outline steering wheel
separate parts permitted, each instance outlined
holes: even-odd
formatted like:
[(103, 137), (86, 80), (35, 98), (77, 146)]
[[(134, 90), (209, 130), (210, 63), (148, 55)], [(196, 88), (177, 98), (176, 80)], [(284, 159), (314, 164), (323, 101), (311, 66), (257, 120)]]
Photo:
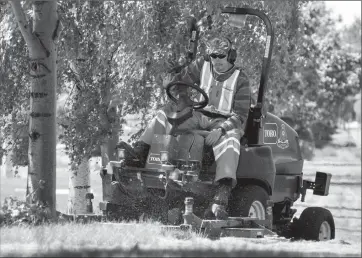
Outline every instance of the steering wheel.
[(204, 100), (197, 102), (191, 99), (190, 99), (193, 104), (193, 106), (192, 104), (193, 109), (201, 109), (208, 105), (209, 99), (205, 91), (195, 84), (179, 81), (169, 83), (166, 87), (166, 92), (169, 98), (176, 103), (180, 100), (173, 95), (172, 96), (171, 90), (173, 86), (178, 85), (184, 85), (188, 87), (190, 87), (194, 89), (199, 93), (201, 93), (204, 98)]

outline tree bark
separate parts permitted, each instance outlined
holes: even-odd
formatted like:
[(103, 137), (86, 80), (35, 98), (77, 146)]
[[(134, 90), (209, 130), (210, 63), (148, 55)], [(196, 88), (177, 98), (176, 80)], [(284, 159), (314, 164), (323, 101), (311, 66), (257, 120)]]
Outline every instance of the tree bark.
[(71, 173), (69, 180), (69, 186), (68, 207), (68, 214), (84, 214), (88, 213), (86, 203), (86, 194), (90, 192), (90, 174), (89, 163), (88, 158), (83, 158), (81, 164), (78, 166), (73, 162), (70, 169)]
[(57, 48), (56, 43), (60, 29), (60, 24), (57, 13), (57, 1), (36, 1), (32, 3), (33, 11), (33, 28), (28, 24), (23, 10), (20, 1), (10, 1), (18, 23), (19, 28), (26, 42), (29, 52), (29, 70), (31, 81), (30, 103), (29, 148), (28, 154), (29, 160), (29, 169), (28, 180), (29, 188), (32, 194), (32, 201), (38, 201), (48, 206), (53, 216), (56, 214), (56, 196), (55, 192), (56, 186), (56, 112), (57, 58)]

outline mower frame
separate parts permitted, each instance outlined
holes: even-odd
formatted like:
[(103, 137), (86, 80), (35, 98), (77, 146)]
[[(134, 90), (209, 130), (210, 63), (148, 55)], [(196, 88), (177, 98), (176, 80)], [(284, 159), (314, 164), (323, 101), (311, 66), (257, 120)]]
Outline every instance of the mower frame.
[[(138, 189), (138, 194), (148, 194), (146, 185), (160, 189), (164, 189), (164, 196), (157, 196), (162, 199), (166, 199), (170, 190), (189, 192), (205, 192), (209, 189), (215, 187), (212, 180), (201, 183), (195, 180), (193, 173), (184, 173), (176, 179), (173, 174), (173, 166), (163, 165), (161, 169), (157, 168), (143, 168), (126, 166), (124, 159), (119, 161), (111, 161), (102, 171), (103, 201), (98, 206), (103, 213), (102, 220), (109, 220), (109, 213), (116, 208), (114, 204), (109, 202), (111, 194), (110, 186), (112, 182), (122, 188), (121, 180), (128, 180), (129, 189), (122, 189), (127, 193), (131, 188)], [(164, 225), (163, 229), (193, 230), (201, 232), (210, 237), (230, 236), (260, 238), (269, 235), (273, 236), (278, 235), (278, 225), (274, 223), (276, 219), (273, 209), (275, 203), (274, 200), (267, 200), (265, 219), (259, 219), (247, 217), (230, 217), (226, 220), (204, 220), (195, 215), (193, 207), (194, 199), (190, 197), (185, 197), (185, 211), (182, 216), (184, 222), (180, 225)], [(265, 117), (263, 104), (271, 58), (274, 38), (274, 32), (270, 21), (266, 14), (261, 11), (249, 8), (243, 8), (225, 7), (221, 13), (243, 15), (253, 15), (262, 19), (266, 27), (267, 36), (257, 101), (256, 105), (250, 108), (245, 135), (241, 140), (241, 144), (246, 146), (245, 151), (253, 154), (256, 149), (263, 149), (262, 154), (268, 159), (274, 151), (270, 146), (260, 145), (261, 134), (260, 129), (263, 125)], [(293, 202), (301, 196), (301, 202), (305, 199), (307, 189), (312, 189), (314, 195), (328, 196), (331, 177), (330, 173), (317, 172), (315, 181), (302, 180), (302, 174), (291, 175), (293, 188), (290, 196), (284, 197), (283, 204), (285, 217), (277, 217), (279, 223), (290, 220), (297, 210), (291, 208)], [(274, 183), (278, 169), (278, 164), (263, 164), (268, 168), (258, 167), (243, 175), (243, 179), (247, 182), (255, 182), (265, 190), (270, 197), (273, 193)], [(297, 144), (293, 147), (297, 148), (295, 160), (281, 169), (301, 171), (303, 164), (299, 145)], [(296, 223), (286, 229), (284, 236), (295, 235), (289, 233), (294, 230), (300, 230), (300, 225)], [(260, 172), (260, 181), (255, 181), (255, 177)], [(261, 174), (263, 169), (267, 169), (270, 173)], [(276, 120), (275, 116), (268, 114), (270, 118)], [(288, 132), (292, 132), (292, 128), (287, 128)], [(288, 176), (282, 179), (288, 181)]]

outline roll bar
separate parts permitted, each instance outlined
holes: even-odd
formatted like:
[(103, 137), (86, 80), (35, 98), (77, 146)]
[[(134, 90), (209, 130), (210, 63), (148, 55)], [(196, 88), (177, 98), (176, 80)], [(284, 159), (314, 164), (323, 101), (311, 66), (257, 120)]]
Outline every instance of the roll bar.
[(266, 27), (267, 35), (266, 43), (265, 48), (265, 52), (263, 58), (259, 89), (258, 94), (257, 103), (256, 107), (262, 108), (262, 104), (264, 99), (264, 96), (267, 86), (268, 75), (269, 71), (272, 53), (273, 44), (274, 40), (274, 33), (273, 28), (269, 19), (267, 15), (263, 12), (259, 10), (250, 8), (226, 7), (220, 11), (223, 13), (235, 14), (244, 15), (252, 15), (257, 16), (263, 20)]

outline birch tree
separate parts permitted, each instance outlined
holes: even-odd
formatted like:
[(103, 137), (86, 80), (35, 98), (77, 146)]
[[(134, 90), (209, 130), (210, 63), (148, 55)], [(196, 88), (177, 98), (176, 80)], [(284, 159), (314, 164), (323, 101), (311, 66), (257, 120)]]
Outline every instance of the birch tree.
[[(1, 132), (0, 141), (0, 151), (5, 157), (3, 166), (6, 177), (14, 177), (14, 166), (27, 166), (28, 159), (27, 155), (28, 147), (28, 139), (27, 134), (28, 120), (27, 115), (29, 108), (29, 91), (30, 85), (27, 74), (28, 63), (25, 57), (27, 54), (24, 40), (20, 40), (22, 36), (20, 30), (17, 29), (17, 23), (11, 8), (10, 4), (2, 3), (0, 6), (0, 64), (0, 127)], [(23, 136), (23, 131), (24, 127), (26, 131), (25, 138)]]
[(57, 13), (57, 1), (38, 1), (32, 2), (32, 13), (31, 18), (27, 17), (19, 0), (10, 1), (10, 2), (20, 30), (28, 48), (29, 78), (31, 81), (29, 123), (29, 148), (28, 155), (29, 161), (28, 184), (27, 192), (31, 198), (27, 201), (34, 202), (38, 202), (48, 206), (53, 216), (55, 216), (56, 208), (56, 197), (55, 193), (56, 185), (56, 115), (56, 97), (57, 73), (57, 41), (60, 30), (60, 23)]

